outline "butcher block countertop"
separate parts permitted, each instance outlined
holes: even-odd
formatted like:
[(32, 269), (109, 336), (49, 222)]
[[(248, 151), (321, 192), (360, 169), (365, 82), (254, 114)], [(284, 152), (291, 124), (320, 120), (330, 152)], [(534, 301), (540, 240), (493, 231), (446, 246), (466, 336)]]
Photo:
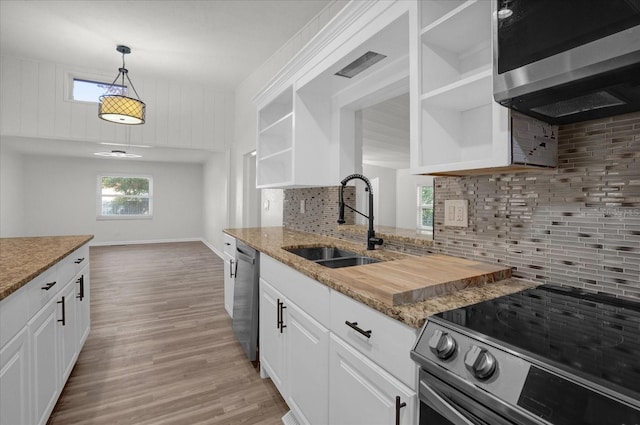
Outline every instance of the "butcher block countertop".
[[(253, 228), (225, 229), (225, 232), (261, 252), (340, 292), (414, 328), (421, 328), (427, 317), (434, 314), (517, 292), (538, 285), (533, 282), (512, 278), (510, 268), (439, 254), (432, 254), (420, 257), (379, 249), (367, 252), (364, 240), (361, 244), (280, 227)], [(289, 252), (286, 248), (298, 248), (312, 246), (333, 246), (382, 260), (380, 263), (334, 269), (323, 266)]]
[(75, 235), (70, 236), (25, 237), (15, 238), (0, 238), (0, 300), (5, 298), (74, 251), (92, 239), (94, 235)]

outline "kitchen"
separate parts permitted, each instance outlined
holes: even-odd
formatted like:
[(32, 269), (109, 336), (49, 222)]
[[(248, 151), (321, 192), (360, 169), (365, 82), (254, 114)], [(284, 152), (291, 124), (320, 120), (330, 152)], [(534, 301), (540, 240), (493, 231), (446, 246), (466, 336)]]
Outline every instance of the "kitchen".
[[(361, 100), (363, 91), (376, 85), (378, 95), (388, 99), (406, 90), (424, 94), (411, 102), (425, 102), (411, 107), (423, 117), (411, 116), (425, 127), (436, 117), (433, 106), (439, 100), (426, 95), (449, 84), (436, 69), (425, 85), (435, 81), (436, 86), (422, 88), (415, 77), (423, 66), (415, 60), (416, 51), (438, 63), (429, 49), (438, 39), (437, 14), (455, 18), (455, 13), (432, 11), (436, 18), (425, 12), (429, 7), (447, 2), (423, 2), (422, 19), (435, 21), (419, 24), (413, 2), (382, 2), (369, 6), (331, 3), (309, 28), (326, 27), (298, 56), (286, 48), (265, 68), (271, 69), (237, 87), (235, 94), (211, 89), (198, 96), (212, 115), (206, 118), (182, 100), (180, 120), (189, 124), (160, 127), (160, 119), (151, 120), (152, 103), (161, 105), (166, 92), (167, 100), (176, 96), (165, 80), (136, 77), (144, 64), (135, 59), (136, 49), (127, 58), (131, 77), (149, 105), (148, 122), (125, 131), (121, 126), (94, 124), (95, 104), (90, 109), (61, 100), (60, 95), (34, 93), (34, 86), (24, 83), (17, 90), (15, 82), (57, 83), (65, 72), (65, 66), (3, 56), (3, 100), (13, 95), (20, 108), (8, 108), (3, 101), (2, 120), (2, 237), (95, 234), (92, 247), (102, 243), (177, 242), (201, 239), (219, 255), (223, 256), (223, 230), (265, 225), (280, 216), (280, 224), (290, 229), (341, 237), (364, 246), (365, 234), (341, 230), (334, 224), (337, 217), (337, 187), (345, 176), (358, 171), (349, 160), (357, 148), (351, 139), (343, 143), (341, 134), (353, 127), (354, 114), (345, 113), (340, 126), (333, 125), (332, 117), (322, 116), (323, 99), (317, 97), (323, 90), (340, 88), (326, 85), (324, 69), (349, 63), (354, 47), (376, 38), (376, 34), (405, 37), (407, 45), (379, 64), (388, 72), (387, 79), (369, 80), (365, 86), (341, 91), (337, 107), (372, 104), (376, 99)], [(633, 113), (562, 126), (558, 133), (558, 169), (520, 172), (503, 168), (497, 173), (471, 173), (463, 177), (436, 177), (435, 182), (434, 228), (432, 243), (426, 235), (405, 239), (378, 232), (385, 240), (383, 247), (419, 254), (433, 252), (511, 268), (515, 277), (536, 282), (572, 285), (619, 296), (620, 299), (636, 299), (640, 291), (638, 253), (638, 115)], [(95, 174), (102, 171), (132, 173), (130, 166), (51, 157), (51, 149), (38, 139), (62, 139), (80, 151), (87, 146), (78, 140), (110, 140), (129, 149), (155, 141), (166, 149), (174, 149), (175, 139), (190, 143), (171, 152), (177, 157), (206, 152), (209, 160), (203, 166), (184, 163), (136, 163), (135, 174), (154, 175), (154, 220), (120, 222), (95, 221)], [(288, 90), (286, 71), (298, 72), (295, 95), (296, 130), (326, 141), (326, 152), (314, 152), (315, 158), (295, 157), (295, 175), (259, 174), (268, 171), (269, 156), (287, 149), (276, 149), (270, 152), (256, 140), (256, 113)], [(412, 167), (426, 173), (429, 166), (433, 175), (462, 170), (451, 165), (451, 151), (421, 149), (429, 140), (411, 139), (418, 142), (419, 156), (412, 155)], [(445, 201), (459, 200), (468, 208), (466, 226), (446, 224)], [(244, 183), (249, 180), (245, 163), (257, 146), (258, 167), (256, 172), (263, 199), (252, 198), (254, 196)], [(345, 26), (342, 43), (328, 41), (332, 24), (334, 31), (358, 13), (363, 15), (352, 26)], [(475, 108), (498, 123), (501, 115), (492, 115), (498, 107), (492, 99), (484, 100), (488, 107)], [(303, 45), (316, 33), (310, 29), (291, 44)], [(467, 169), (498, 168), (491, 158)], [(423, 31), (423, 46), (416, 46), (411, 34)], [(478, 80), (491, 81), (486, 66), (478, 72)], [(296, 141), (296, 154), (305, 153), (300, 136), (292, 138)], [(472, 9), (476, 2), (458, 2), (461, 10)], [(274, 251), (271, 256), (289, 262), (292, 257)], [(492, 153), (509, 144), (498, 138)], [(358, 185), (352, 195), (360, 199), (365, 189)], [(56, 109), (55, 119), (46, 119), (47, 108)], [(322, 55), (306, 53), (319, 46), (325, 47)], [(40, 182), (51, 180), (59, 190), (55, 191)], [(16, 153), (17, 142), (32, 153)], [(73, 205), (72, 208), (44, 208), (44, 205)], [(323, 120), (303, 129), (301, 125), (319, 118)], [(170, 105), (164, 100), (164, 117), (168, 118)], [(481, 149), (468, 151), (481, 160)], [(475, 48), (479, 53), (488, 50), (487, 45)], [(439, 165), (449, 163), (450, 169), (438, 169)], [(206, 139), (201, 135), (215, 133), (215, 137)], [(195, 192), (180, 189), (195, 186)], [(176, 202), (166, 198), (180, 195)]]

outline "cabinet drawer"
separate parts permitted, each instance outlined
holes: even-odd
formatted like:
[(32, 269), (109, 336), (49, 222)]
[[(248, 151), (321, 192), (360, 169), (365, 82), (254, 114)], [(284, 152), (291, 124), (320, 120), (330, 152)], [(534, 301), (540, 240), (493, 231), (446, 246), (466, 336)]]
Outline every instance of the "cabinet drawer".
[(58, 283), (63, 285), (67, 283), (89, 263), (89, 247), (87, 243), (61, 260), (58, 264)]
[(236, 254), (236, 238), (233, 237), (225, 233), (223, 233), (224, 253), (231, 255), (235, 260)]
[(55, 297), (62, 288), (68, 284), (68, 279), (64, 281), (60, 280), (58, 276), (58, 265), (56, 264), (45, 271), (26, 285), (28, 301), (28, 309), (30, 318), (41, 310), (51, 299)]
[[(416, 389), (417, 373), (417, 367), (410, 357), (410, 351), (416, 340), (418, 331), (336, 291), (331, 291), (331, 321), (330, 330), (412, 389)], [(349, 326), (346, 322), (350, 323), (363, 331), (371, 331), (368, 337)]]
[(290, 300), (298, 305), (301, 309), (323, 325), (328, 328), (330, 321), (330, 289), (324, 285), (288, 266), (266, 255), (261, 254), (260, 261), (260, 274), (262, 278), (283, 294)]

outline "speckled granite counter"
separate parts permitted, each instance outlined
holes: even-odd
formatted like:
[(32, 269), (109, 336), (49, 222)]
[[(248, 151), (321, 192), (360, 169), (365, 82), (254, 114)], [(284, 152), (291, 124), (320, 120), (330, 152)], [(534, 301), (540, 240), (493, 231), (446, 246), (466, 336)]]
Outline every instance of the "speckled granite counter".
[[(353, 251), (383, 260), (390, 261), (412, 257), (397, 252), (381, 250), (367, 251), (364, 245), (314, 234), (300, 232), (280, 227), (225, 229), (226, 233), (273, 258), (328, 286), (412, 327), (421, 328), (427, 317), (440, 312), (491, 299), (523, 290), (538, 285), (535, 283), (513, 278), (506, 279), (499, 282), (478, 285), (447, 295), (438, 296), (422, 302), (397, 306), (390, 306), (348, 286), (341, 278), (339, 269), (331, 269), (302, 258), (283, 249), (288, 248), (315, 245), (333, 246)], [(402, 267), (401, 261), (397, 267)]]
[[(406, 229), (387, 226), (375, 226), (376, 236), (383, 238), (385, 240), (389, 240), (402, 242), (406, 242), (427, 247), (433, 246), (433, 233), (429, 231), (425, 231), (414, 229)], [(340, 225), (336, 227), (342, 232), (365, 236), (368, 230), (367, 226), (361, 225)]]
[(94, 235), (75, 235), (71, 236), (32, 237), (12, 238), (0, 238), (0, 300), (5, 298), (74, 251), (92, 239)]

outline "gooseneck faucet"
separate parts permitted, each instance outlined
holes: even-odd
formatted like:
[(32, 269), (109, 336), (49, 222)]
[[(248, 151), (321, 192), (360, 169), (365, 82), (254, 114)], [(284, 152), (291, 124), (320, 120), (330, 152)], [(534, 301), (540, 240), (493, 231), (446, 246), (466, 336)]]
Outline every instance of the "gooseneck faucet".
[[(373, 194), (372, 187), (368, 178), (360, 174), (352, 174), (342, 179), (339, 194), (339, 213), (338, 224), (345, 224), (344, 213), (346, 207), (368, 219), (367, 246), (367, 250), (374, 250), (376, 245), (382, 245), (383, 239), (375, 237), (373, 209), (374, 207)], [(354, 208), (346, 204), (344, 201), (343, 191), (346, 184), (352, 179), (359, 179), (365, 182), (366, 186), (365, 190), (369, 192), (369, 216), (365, 215)]]

